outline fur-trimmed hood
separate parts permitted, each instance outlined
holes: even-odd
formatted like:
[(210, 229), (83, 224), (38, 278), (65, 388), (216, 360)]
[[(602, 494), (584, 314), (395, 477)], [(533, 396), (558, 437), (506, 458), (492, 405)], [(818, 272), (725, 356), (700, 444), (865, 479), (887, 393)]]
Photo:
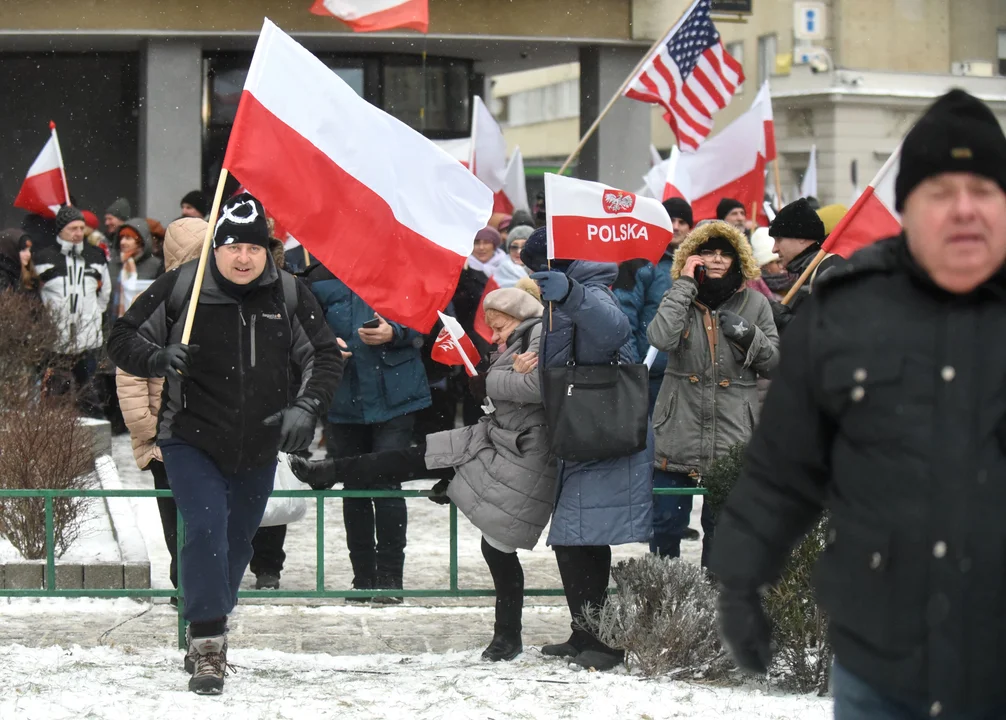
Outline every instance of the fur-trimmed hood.
[(671, 271), (672, 280), (678, 280), (687, 258), (696, 253), (700, 246), (704, 244), (712, 238), (717, 236), (725, 238), (731, 243), (737, 252), (744, 281), (754, 280), (761, 276), (761, 271), (754, 257), (752, 248), (743, 233), (728, 223), (721, 221), (716, 221), (699, 226), (693, 230), (681, 244), (675, 253)]

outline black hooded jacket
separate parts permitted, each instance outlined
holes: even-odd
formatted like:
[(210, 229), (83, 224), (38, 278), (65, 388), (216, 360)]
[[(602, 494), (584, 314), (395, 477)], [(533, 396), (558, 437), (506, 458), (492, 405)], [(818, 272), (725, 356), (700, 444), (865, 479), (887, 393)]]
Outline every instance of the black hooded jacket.
[[(239, 300), (222, 291), (209, 267), (205, 273), (189, 345), (198, 345), (189, 377), (167, 376), (158, 427), (158, 442), (177, 439), (206, 451), (226, 473), (261, 466), (274, 460), (279, 446), (279, 428), (262, 426), (264, 419), (292, 404), (291, 375), (296, 368), (302, 377), (299, 395), (317, 400), (319, 413), (327, 412), (342, 376), (343, 361), (335, 339), (312, 292), (296, 279), (296, 310), (291, 318), (284, 297), (281, 274), (269, 257), (260, 283)], [(181, 341), (187, 303), (177, 308), (172, 307), (172, 293), (179, 276), (191, 278), (194, 260), (159, 277), (114, 325), (108, 344), (108, 354), (118, 367), (135, 376), (146, 377), (151, 356), (161, 347)]]
[(926, 710), (938, 706), (947, 716), (987, 710), (1006, 701), (1006, 521), (1006, 275), (1003, 271), (965, 297), (940, 290), (913, 260), (902, 237), (884, 240), (854, 255), (846, 265), (819, 279), (811, 297), (789, 327), (782, 341), (781, 360), (748, 450), (743, 473), (719, 518), (710, 567), (725, 586), (750, 591), (777, 580), (790, 549), (827, 510), (826, 546), (814, 574), (818, 601), (830, 617), (830, 631), (838, 663), (879, 691)]

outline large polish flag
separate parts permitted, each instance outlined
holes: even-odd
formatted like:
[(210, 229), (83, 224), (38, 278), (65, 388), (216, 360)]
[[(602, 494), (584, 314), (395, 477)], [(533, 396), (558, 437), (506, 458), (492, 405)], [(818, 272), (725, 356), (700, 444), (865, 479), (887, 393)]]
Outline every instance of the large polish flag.
[(452, 296), (477, 231), (486, 225), (492, 209), (492, 192), (456, 160), (403, 123), (362, 99), (321, 61), (266, 19), (252, 60), (223, 164), (313, 255), (380, 314), (419, 331), (428, 332)]
[(900, 165), (900, 145), (886, 162), (873, 180), (828, 237), (821, 248), (826, 252), (848, 258), (856, 251), (879, 240), (899, 234), (902, 230), (900, 215), (896, 210), (895, 193), (895, 183)]
[(470, 150), (469, 168), (481, 181), (495, 193), (501, 191), (505, 184), (507, 168), (507, 146), (501, 128), (481, 98), (475, 95), (473, 104), (472, 135)]
[(548, 258), (573, 259), (618, 263), (642, 257), (657, 264), (674, 236), (671, 220), (658, 200), (611, 188), (603, 184), (546, 173), (545, 180), (548, 238)]
[(695, 221), (715, 218), (718, 202), (725, 197), (734, 198), (743, 204), (748, 214), (752, 215), (752, 208), (761, 208), (764, 199), (766, 152), (764, 109), (760, 104), (756, 104), (711, 139), (707, 139), (696, 152), (683, 151), (666, 183), (678, 191), (691, 204)]
[(372, 32), (402, 27), (416, 30), (423, 33), (427, 32), (429, 23), (428, 0), (316, 0), (310, 10), (312, 14), (335, 17), (346, 24), (355, 32)]
[(511, 215), (515, 210), (522, 210), (530, 212), (530, 207), (528, 199), (524, 164), (522, 154), (518, 145), (514, 150), (506, 167), (503, 187), (499, 192), (495, 193), (494, 212), (503, 212)]
[(29, 169), (27, 175), (13, 204), (16, 207), (50, 218), (54, 218), (60, 207), (69, 203), (69, 198), (64, 167), (54, 122), (50, 122), (50, 138)]

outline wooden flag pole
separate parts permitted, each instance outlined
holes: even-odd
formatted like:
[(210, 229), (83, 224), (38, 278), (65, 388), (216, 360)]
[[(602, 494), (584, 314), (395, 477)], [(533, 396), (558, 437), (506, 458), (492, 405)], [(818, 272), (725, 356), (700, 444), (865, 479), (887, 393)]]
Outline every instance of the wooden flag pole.
[(225, 183), (228, 173), (227, 169), (222, 169), (218, 181), (202, 249), (200, 255), (181, 340), (181, 344), (188, 345), (200, 294), (212, 241), (214, 228), (217, 222)]
[(820, 264), (829, 254), (826, 250), (821, 249), (791, 288), (781, 302), (784, 305), (788, 305), (796, 294), (809, 279)]
[(666, 32), (653, 43), (609, 101), (587, 131), (580, 139), (578, 144), (560, 168), (557, 174), (562, 175), (577, 156), (597, 129), (604, 118), (634, 79), (642, 67), (660, 44), (666, 42), (668, 36), (672, 33), (695, 3), (691, 3), (668, 28)]
[(776, 194), (776, 211), (782, 210), (783, 204), (780, 173), (778, 155), (778, 150), (777, 155), (773, 163), (774, 167), (774, 175)]
[(306, 247), (302, 246), (303, 248), (305, 264), (305, 272), (310, 266), (311, 258), (309, 252)]

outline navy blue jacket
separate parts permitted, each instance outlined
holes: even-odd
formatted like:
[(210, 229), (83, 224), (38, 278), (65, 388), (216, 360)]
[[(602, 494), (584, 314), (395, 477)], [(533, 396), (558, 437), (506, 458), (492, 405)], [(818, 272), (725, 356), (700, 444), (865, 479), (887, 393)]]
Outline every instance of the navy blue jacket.
[[(654, 318), (663, 296), (671, 287), (670, 269), (673, 263), (673, 250), (669, 248), (657, 265), (647, 263), (636, 271), (634, 286), (630, 289), (616, 286), (614, 292), (619, 303), (629, 320), (639, 361), (644, 361), (650, 345), (647, 335), (647, 329)], [(650, 378), (658, 383), (662, 380), (667, 364), (667, 353), (659, 352), (649, 372)]]
[(414, 330), (389, 321), (394, 330), (394, 340), (381, 346), (370, 346), (363, 343), (357, 332), (364, 323), (374, 318), (374, 310), (322, 265), (315, 265), (307, 272), (306, 279), (321, 306), (328, 324), (336, 336), (345, 340), (353, 356), (346, 361), (343, 377), (328, 414), (328, 421), (337, 424), (377, 424), (431, 406), (431, 397), (420, 353), (424, 337)]

